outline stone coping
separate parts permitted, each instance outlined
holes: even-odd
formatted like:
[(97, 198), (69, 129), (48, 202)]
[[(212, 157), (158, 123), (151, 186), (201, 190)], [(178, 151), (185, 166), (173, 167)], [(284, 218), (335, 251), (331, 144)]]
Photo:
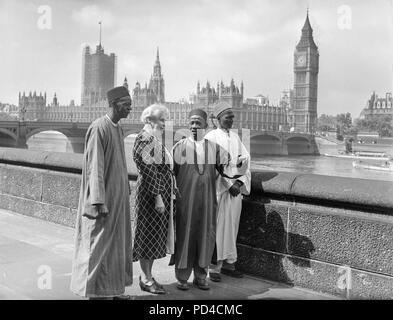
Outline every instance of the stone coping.
[[(393, 182), (331, 176), (312, 174), (307, 174), (272, 171), (252, 171), (252, 192), (250, 198), (262, 198), (287, 199), (300, 202), (305, 202), (328, 206), (344, 208), (360, 208), (364, 211), (393, 214)], [(10, 164), (36, 168), (46, 169), (63, 172), (81, 173), (83, 154), (50, 152), (11, 148), (0, 148), (0, 163)], [(131, 162), (128, 166), (129, 180), (136, 180), (137, 174), (135, 164)]]
[(252, 190), (251, 197), (259, 197), (262, 195), (276, 199), (284, 199), (327, 206), (354, 209), (360, 209), (364, 211), (393, 214), (393, 182), (355, 178), (331, 176), (315, 174), (310, 174), (270, 171), (254, 171), (252, 174)]

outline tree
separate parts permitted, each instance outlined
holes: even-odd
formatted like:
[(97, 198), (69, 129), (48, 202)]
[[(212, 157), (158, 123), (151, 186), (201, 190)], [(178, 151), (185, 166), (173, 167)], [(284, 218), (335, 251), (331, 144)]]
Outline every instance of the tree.
[(393, 136), (393, 128), (392, 117), (387, 115), (388, 116), (382, 116), (384, 117), (378, 116), (369, 117), (366, 119), (357, 119), (355, 122), (355, 126), (358, 131), (376, 131), (382, 137), (389, 137)]
[(340, 130), (343, 134), (347, 134), (347, 133), (350, 129), (352, 126), (352, 121), (351, 114), (349, 113), (341, 113), (343, 114), (338, 114), (336, 118), (337, 120), (337, 126), (341, 127), (340, 128)]
[(377, 130), (380, 136), (383, 137), (389, 137), (393, 136), (392, 118), (390, 116), (386, 116), (384, 117), (380, 117), (377, 121)]
[(330, 115), (323, 114), (318, 117), (318, 121), (317, 130), (321, 132), (324, 131), (334, 130), (336, 127), (336, 117), (331, 115)]
[(338, 140), (342, 141), (346, 135), (353, 135), (356, 130), (356, 129), (353, 128), (352, 123), (352, 118), (350, 113), (341, 113), (343, 114), (339, 114), (336, 116), (337, 126), (337, 132), (336, 136)]

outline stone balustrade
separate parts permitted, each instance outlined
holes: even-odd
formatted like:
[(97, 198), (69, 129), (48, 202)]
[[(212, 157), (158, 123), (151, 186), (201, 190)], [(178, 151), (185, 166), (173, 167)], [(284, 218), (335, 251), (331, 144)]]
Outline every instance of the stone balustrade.
[[(252, 173), (252, 194), (244, 199), (238, 238), (238, 267), (250, 274), (350, 299), (393, 299), (393, 182), (376, 181), (360, 179), (269, 171)], [(0, 208), (6, 209), (73, 227), (78, 203), (82, 158), (81, 154), (38, 152), (9, 148), (0, 148)], [(132, 219), (134, 212), (136, 167), (131, 163), (128, 170), (132, 193), (130, 197)]]

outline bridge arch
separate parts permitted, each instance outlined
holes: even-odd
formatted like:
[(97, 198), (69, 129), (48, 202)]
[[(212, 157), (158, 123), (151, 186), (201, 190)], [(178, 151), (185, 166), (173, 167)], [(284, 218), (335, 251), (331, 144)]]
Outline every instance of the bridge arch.
[(286, 139), (287, 148), (288, 152), (288, 155), (295, 155), (310, 154), (310, 152), (311, 148), (312, 148), (310, 139), (308, 137), (302, 136), (298, 135), (300, 136), (291, 136)]
[[(26, 138), (26, 143), (29, 149), (35, 149), (39, 148), (48, 149), (43, 151), (67, 152), (72, 148), (75, 151), (72, 145), (72, 139), (68, 136), (66, 131), (46, 128), (38, 128), (40, 129), (35, 129), (27, 133)], [(43, 144), (40, 140), (40, 144), (35, 143), (34, 137), (39, 134), (45, 132), (49, 133), (44, 143)], [(50, 132), (56, 132), (62, 134), (58, 136), (50, 136)]]
[(69, 129), (65, 129), (53, 127), (53, 128), (44, 127), (42, 128), (37, 128), (32, 130), (27, 133), (26, 138), (27, 141), (32, 137), (37, 134), (48, 131), (55, 131), (61, 133), (67, 137), (68, 138), (69, 133)]
[(1, 133), (9, 137), (10, 137), (16, 141), (17, 139), (17, 135), (13, 132), (5, 128), (0, 128), (0, 133)]
[(0, 146), (5, 147), (16, 147), (18, 144), (18, 139), (17, 135), (13, 132), (5, 128), (0, 128)]
[(270, 134), (253, 134), (250, 138), (250, 143), (254, 154), (259, 155), (277, 155), (285, 153), (283, 150), (282, 141), (282, 137), (278, 134), (274, 134), (268, 133)]

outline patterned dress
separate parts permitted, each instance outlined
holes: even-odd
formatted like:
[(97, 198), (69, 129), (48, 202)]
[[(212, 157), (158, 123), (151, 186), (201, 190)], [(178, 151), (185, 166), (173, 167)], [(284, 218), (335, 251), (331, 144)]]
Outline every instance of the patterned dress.
[[(159, 140), (143, 129), (136, 138), (133, 150), (133, 158), (139, 173), (137, 181), (135, 209), (136, 217), (136, 223), (133, 254), (133, 261), (137, 261), (140, 259), (157, 259), (165, 257), (167, 252), (166, 245), (168, 230), (168, 225), (170, 214), (172, 191), (172, 180), (173, 174), (171, 170), (165, 148)], [(162, 215), (155, 210), (155, 196), (160, 194), (165, 206), (165, 211)]]

